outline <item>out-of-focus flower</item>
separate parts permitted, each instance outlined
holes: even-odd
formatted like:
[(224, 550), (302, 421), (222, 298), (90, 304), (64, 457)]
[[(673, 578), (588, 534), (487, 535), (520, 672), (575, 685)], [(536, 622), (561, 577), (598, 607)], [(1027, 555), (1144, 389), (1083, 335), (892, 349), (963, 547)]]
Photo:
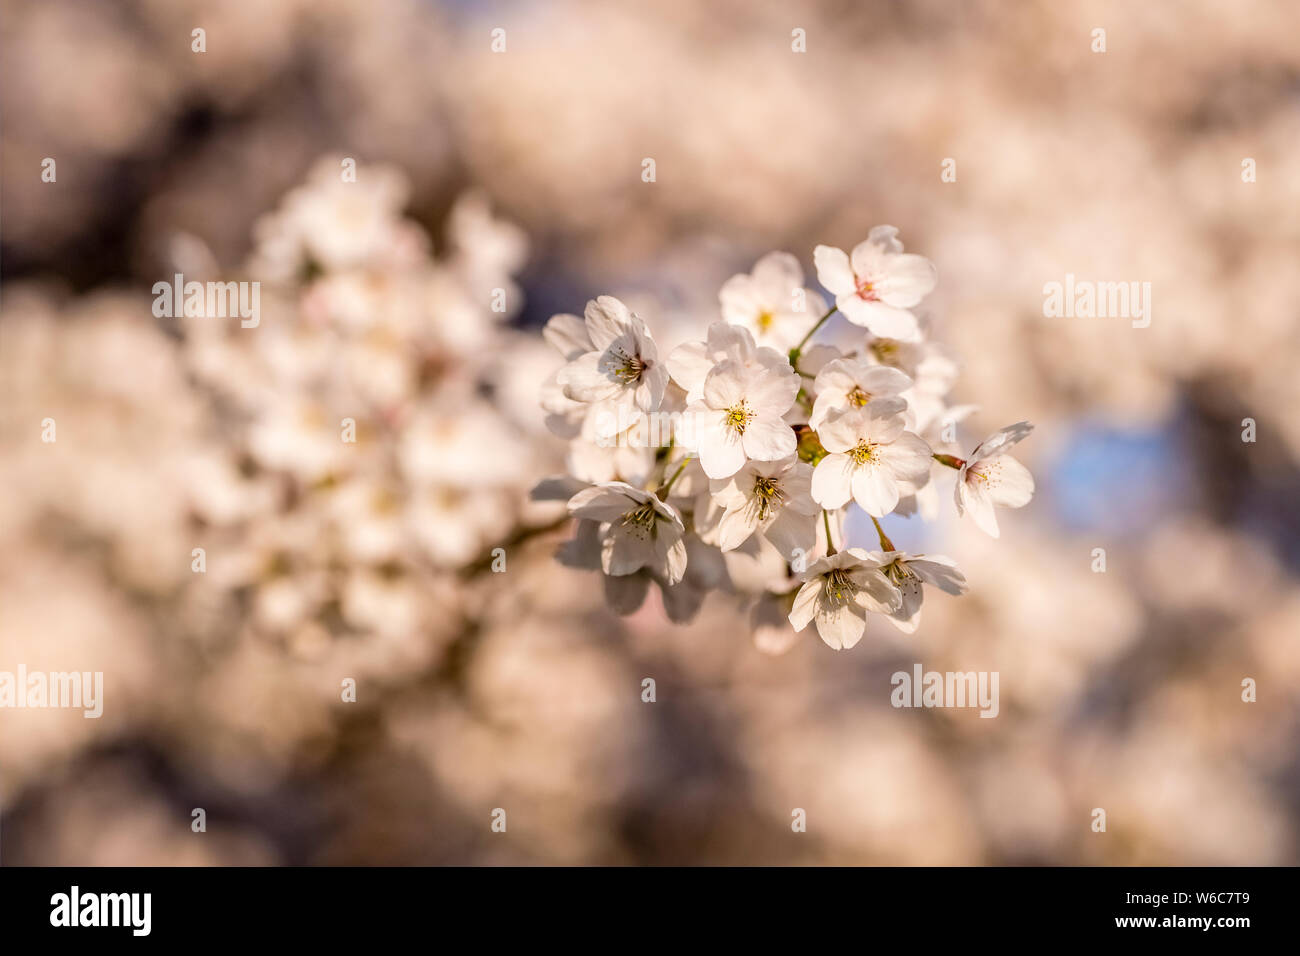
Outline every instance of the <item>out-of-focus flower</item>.
[(759, 345), (772, 347), (783, 352), (796, 345), (808, 330), (811, 318), (819, 317), (826, 307), (820, 295), (804, 288), (804, 274), (798, 259), (788, 252), (771, 252), (757, 261), (751, 273), (735, 275), (724, 283), (719, 293), (723, 319), (728, 323), (746, 329)]

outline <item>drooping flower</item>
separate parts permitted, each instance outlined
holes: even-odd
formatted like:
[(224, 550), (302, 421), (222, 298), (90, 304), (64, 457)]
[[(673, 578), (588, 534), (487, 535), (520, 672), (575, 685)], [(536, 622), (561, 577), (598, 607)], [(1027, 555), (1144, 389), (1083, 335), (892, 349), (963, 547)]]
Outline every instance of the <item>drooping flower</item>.
[(799, 389), (799, 377), (791, 367), (753, 368), (729, 359), (709, 372), (704, 384), (702, 400), (687, 407), (687, 412), (694, 424), (694, 438), (702, 467), (709, 478), (720, 479), (734, 475), (747, 460), (772, 461), (792, 456), (796, 450), (795, 435), (782, 417), (794, 402)]
[[(619, 300), (611, 296), (601, 296), (587, 304), (584, 325), (593, 349), (571, 360), (560, 372), (557, 379), (567, 397), (575, 401), (633, 406), (645, 412), (656, 410), (662, 400), (668, 376), (666, 367), (658, 359), (657, 348), (644, 323)], [(575, 330), (567, 326), (562, 330), (557, 328), (555, 338), (573, 338)]]
[(747, 329), (758, 343), (785, 352), (797, 343), (825, 310), (825, 303), (819, 295), (804, 288), (804, 274), (798, 258), (786, 252), (771, 252), (757, 261), (751, 273), (735, 275), (725, 282), (719, 293), (723, 318), (728, 322)]
[(828, 363), (817, 373), (813, 386), (816, 396), (809, 421), (813, 428), (818, 428), (831, 410), (863, 406), (875, 398), (898, 396), (912, 386), (912, 380), (904, 373), (894, 368), (877, 364), (861, 359), (837, 359)]
[(920, 340), (920, 329), (911, 311), (937, 284), (937, 271), (930, 260), (914, 254), (904, 254), (894, 226), (878, 226), (848, 254), (838, 248), (820, 245), (813, 251), (819, 281), (836, 296), (836, 306), (850, 322), (867, 328), (876, 335), (912, 342)]
[(892, 613), (901, 606), (901, 595), (880, 569), (880, 561), (862, 549), (853, 548), (822, 558), (810, 565), (805, 575), (805, 582), (797, 593), (789, 619), (796, 632), (801, 631), (811, 622), (815, 621), (818, 632), (824, 642), (835, 650), (851, 648), (861, 639), (865, 630), (866, 615), (871, 612)]
[(969, 511), (979, 528), (995, 538), (1000, 534), (994, 508), (995, 504), (1016, 509), (1025, 505), (1032, 499), (1035, 485), (1032, 475), (1026, 467), (1005, 451), (1026, 437), (1034, 429), (1031, 423), (1022, 421), (999, 430), (979, 444), (960, 468), (955, 491), (956, 506), (959, 516)]
[(684, 575), (687, 562), (686, 544), (683, 539), (684, 523), (679, 512), (652, 493), (618, 481), (598, 483), (575, 494), (568, 502), (568, 511), (576, 518), (599, 522), (598, 537), (600, 544), (601, 566), (605, 573), (614, 576), (628, 575), (645, 568), (661, 576), (670, 584), (676, 584)]
[(869, 515), (882, 516), (893, 510), (903, 492), (921, 487), (930, 479), (931, 449), (922, 438), (905, 430), (901, 400), (886, 398), (841, 411), (832, 411), (817, 432), (822, 445), (829, 453), (815, 467), (812, 482), (812, 496), (825, 509), (837, 509), (853, 498)]
[(713, 499), (725, 509), (719, 523), (719, 546), (723, 552), (734, 550), (757, 532), (763, 534), (788, 562), (794, 555), (811, 553), (817, 541), (816, 522), (820, 509), (812, 500), (810, 492), (812, 468), (793, 455), (784, 459), (768, 462), (748, 461), (732, 477), (710, 481)]
[(919, 625), (924, 592), (923, 585), (928, 584), (939, 588), (949, 594), (958, 595), (964, 594), (968, 588), (965, 577), (957, 568), (953, 559), (940, 555), (912, 555), (902, 551), (871, 552), (872, 558), (878, 561), (884, 575), (900, 591), (901, 603), (899, 607), (889, 612), (890, 621), (904, 633), (914, 633)]

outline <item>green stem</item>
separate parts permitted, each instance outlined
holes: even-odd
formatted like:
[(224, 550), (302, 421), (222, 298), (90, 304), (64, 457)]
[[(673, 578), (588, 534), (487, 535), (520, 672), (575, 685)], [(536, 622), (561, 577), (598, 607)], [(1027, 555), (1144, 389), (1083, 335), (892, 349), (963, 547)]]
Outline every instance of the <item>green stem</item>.
[(827, 554), (831, 555), (836, 553), (836, 549), (833, 542), (829, 517), (829, 512), (823, 509), (823, 515), (825, 531), (827, 543)]
[(875, 516), (871, 516), (873, 523), (878, 534), (880, 544), (883, 550), (889, 552), (897, 550), (890, 539), (886, 534)]
[(816, 323), (805, 335), (801, 341), (789, 352), (789, 359), (792, 366), (797, 368), (797, 362), (802, 353), (803, 348), (813, 336), (824, 324), (837, 309), (837, 306), (832, 306)]
[(656, 495), (662, 500), (665, 499), (672, 486), (684, 470), (691, 459), (691, 455), (687, 455), (681, 462), (678, 468), (669, 480), (656, 491)]
[(934, 453), (932, 456), (934, 460), (948, 467), (959, 470), (966, 465), (965, 460), (946, 454)]

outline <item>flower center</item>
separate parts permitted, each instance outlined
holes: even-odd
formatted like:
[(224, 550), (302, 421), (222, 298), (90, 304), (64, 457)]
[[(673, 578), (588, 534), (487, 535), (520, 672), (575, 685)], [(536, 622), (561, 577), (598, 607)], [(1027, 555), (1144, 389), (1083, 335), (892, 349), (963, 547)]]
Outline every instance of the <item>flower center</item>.
[(859, 589), (846, 569), (834, 569), (824, 575), (825, 581), (824, 592), (829, 600), (841, 604), (845, 604), (852, 600), (853, 596)]
[(900, 561), (896, 560), (884, 569), (886, 576), (897, 585), (901, 587), (911, 582), (919, 580), (918, 576), (913, 571)]
[(856, 406), (860, 407), (865, 405), (871, 400), (871, 394), (866, 392), (856, 385), (847, 395), (849, 402)]
[(870, 348), (880, 362), (886, 365), (895, 365), (897, 362), (898, 345), (894, 342), (881, 339), (871, 343)]
[(652, 502), (645, 502), (634, 509), (624, 514), (622, 518), (622, 525), (628, 528), (633, 533), (643, 537), (647, 534), (655, 534), (657, 514)]
[(615, 348), (613, 374), (616, 378), (625, 383), (631, 383), (639, 381), (643, 373), (650, 367), (651, 363), (645, 360), (639, 355), (630, 355), (621, 348)]
[(756, 324), (760, 330), (765, 331), (771, 327), (775, 319), (774, 313), (770, 310), (764, 309), (757, 315)]
[(756, 476), (753, 489), (754, 499), (757, 504), (759, 521), (766, 520), (780, 505), (786, 497), (779, 485), (772, 477)]
[(860, 466), (877, 461), (877, 445), (868, 442), (864, 439), (858, 441), (857, 445), (848, 453), (855, 465)]
[(867, 279), (863, 278), (858, 278), (856, 284), (856, 294), (865, 301), (877, 301), (879, 296), (875, 293), (873, 283)]
[(724, 422), (727, 427), (735, 431), (738, 435), (742, 435), (749, 422), (755, 417), (754, 413), (743, 400), (738, 404), (725, 410)]

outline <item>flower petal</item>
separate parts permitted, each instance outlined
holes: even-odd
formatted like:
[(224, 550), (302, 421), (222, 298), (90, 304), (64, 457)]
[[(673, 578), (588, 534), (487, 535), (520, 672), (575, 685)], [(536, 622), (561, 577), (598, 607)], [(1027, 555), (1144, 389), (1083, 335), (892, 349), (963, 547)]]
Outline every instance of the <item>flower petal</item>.
[(854, 292), (855, 282), (848, 255), (841, 249), (818, 244), (814, 251), (814, 261), (817, 271), (818, 281), (835, 296)]
[(823, 458), (814, 469), (811, 484), (812, 497), (819, 505), (828, 510), (840, 508), (848, 502), (852, 496), (853, 482), (853, 462), (846, 454), (832, 453)]

